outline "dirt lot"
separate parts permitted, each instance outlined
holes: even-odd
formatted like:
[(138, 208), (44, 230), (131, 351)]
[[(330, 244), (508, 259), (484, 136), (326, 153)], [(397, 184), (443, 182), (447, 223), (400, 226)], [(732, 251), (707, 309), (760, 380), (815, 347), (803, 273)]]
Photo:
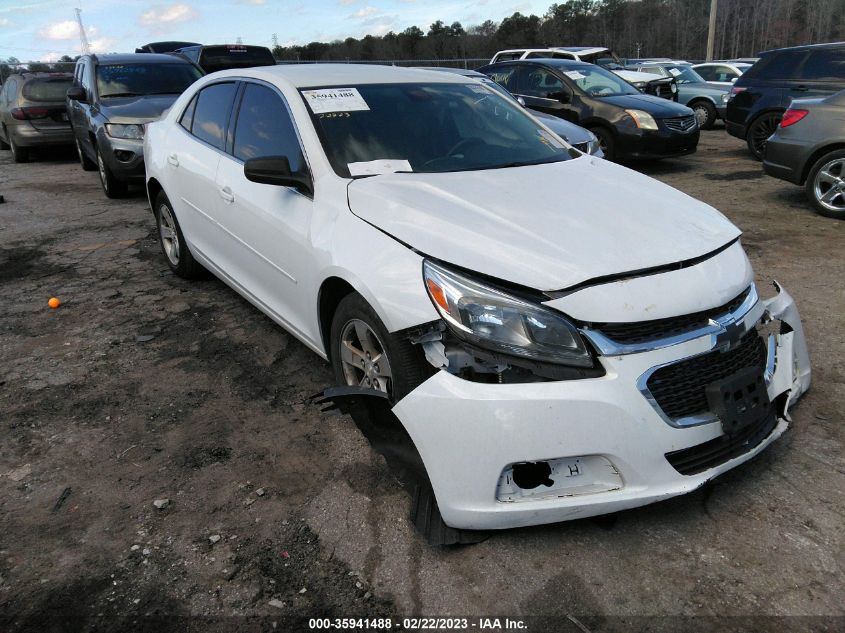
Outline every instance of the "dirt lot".
[[(688, 496), (611, 517), (498, 533), (477, 546), (437, 550), (424, 544), (407, 520), (409, 499), (349, 418), (321, 412), (306, 399), (330, 384), (331, 372), (323, 362), (218, 281), (186, 282), (171, 275), (154, 241), (153, 221), (143, 194), (113, 202), (103, 196), (95, 173), (83, 172), (71, 154), (57, 153), (27, 165), (13, 165), (9, 152), (0, 152), (0, 298), (0, 630), (83, 630), (185, 630), (197, 622), (172, 616), (204, 616), (202, 628), (284, 630), (299, 616), (451, 615), (555, 616), (533, 630), (596, 631), (661, 623), (680, 631), (677, 616), (705, 616), (702, 631), (728, 616), (828, 616), (767, 620), (767, 630), (834, 630), (845, 625), (843, 574), (845, 563), (845, 432), (845, 224), (813, 215), (797, 188), (765, 176), (740, 143), (718, 129), (704, 134), (696, 156), (640, 167), (648, 173), (719, 208), (745, 231), (744, 242), (766, 297), (774, 277), (796, 297), (808, 335), (814, 371), (813, 389), (794, 410), (791, 431), (757, 459)], [(65, 302), (57, 311), (46, 309), (51, 295)]]

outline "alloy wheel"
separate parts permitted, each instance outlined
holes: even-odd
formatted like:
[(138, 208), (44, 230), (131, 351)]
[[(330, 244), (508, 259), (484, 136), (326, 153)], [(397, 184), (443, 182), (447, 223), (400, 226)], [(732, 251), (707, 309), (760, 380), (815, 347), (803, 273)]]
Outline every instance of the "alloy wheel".
[(170, 263), (174, 266), (178, 266), (180, 255), (180, 246), (176, 224), (169, 206), (163, 204), (159, 208), (158, 212), (159, 218), (159, 232), (163, 250)]
[(830, 161), (821, 167), (815, 176), (813, 190), (814, 195), (819, 204), (828, 210), (840, 212), (845, 211), (845, 159), (837, 158)]
[(372, 328), (363, 321), (358, 319), (352, 319), (343, 326), (340, 339), (340, 354), (343, 372), (347, 385), (374, 389), (390, 394), (392, 390), (392, 371), (384, 346)]
[(108, 179), (106, 171), (106, 167), (103, 160), (101, 152), (97, 149), (97, 162), (98, 170), (102, 185), (105, 192), (108, 193), (109, 190)]
[(754, 151), (758, 157), (762, 158), (764, 155), (768, 139), (776, 130), (782, 118), (778, 115), (770, 115), (763, 116), (752, 128), (751, 133), (751, 140)]
[(706, 107), (699, 105), (694, 108), (694, 113), (699, 126), (700, 127), (704, 126), (707, 122), (709, 117), (709, 113)]

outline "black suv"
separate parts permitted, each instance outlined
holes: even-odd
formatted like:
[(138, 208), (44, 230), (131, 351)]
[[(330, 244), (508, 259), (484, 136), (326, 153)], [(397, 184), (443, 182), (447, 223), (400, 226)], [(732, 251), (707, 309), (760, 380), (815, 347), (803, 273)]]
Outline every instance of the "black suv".
[(83, 170), (98, 170), (105, 195), (112, 198), (124, 195), (130, 182), (143, 182), (145, 171), (143, 156), (143, 140), (146, 124), (159, 119), (185, 89), (202, 76), (202, 71), (192, 63), (173, 55), (144, 53), (115, 55), (84, 55), (78, 60), (74, 75), (74, 86), (67, 91), (66, 108), (73, 130), (76, 147)]
[(234, 45), (198, 45), (180, 48), (174, 54), (181, 56), (195, 64), (208, 74), (222, 70), (276, 65), (276, 61), (268, 47), (236, 44)]
[(792, 98), (826, 97), (845, 88), (845, 42), (783, 48), (762, 53), (759, 60), (736, 81), (732, 89), (726, 112), (726, 128), (731, 135), (745, 140), (752, 155), (759, 160), (763, 157), (767, 140), (775, 131)]
[(654, 159), (680, 156), (695, 152), (699, 139), (699, 126), (693, 110), (673, 101), (642, 93), (618, 75), (600, 66), (585, 62), (556, 59), (526, 59), (492, 64), (478, 69), (522, 99), (529, 108), (562, 118), (588, 129), (596, 135), (605, 157), (611, 160)]

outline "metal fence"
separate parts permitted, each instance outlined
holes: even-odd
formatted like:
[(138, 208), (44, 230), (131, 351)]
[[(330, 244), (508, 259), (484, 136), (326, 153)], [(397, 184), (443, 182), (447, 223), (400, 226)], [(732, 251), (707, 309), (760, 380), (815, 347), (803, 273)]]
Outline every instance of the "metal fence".
[(442, 59), (418, 59), (366, 60), (356, 60), (347, 58), (338, 60), (280, 60), (276, 63), (281, 65), (296, 64), (313, 64), (338, 63), (400, 66), (407, 67), (427, 66), (460, 68), (467, 69), (474, 69), (489, 63), (489, 58), (464, 58)]

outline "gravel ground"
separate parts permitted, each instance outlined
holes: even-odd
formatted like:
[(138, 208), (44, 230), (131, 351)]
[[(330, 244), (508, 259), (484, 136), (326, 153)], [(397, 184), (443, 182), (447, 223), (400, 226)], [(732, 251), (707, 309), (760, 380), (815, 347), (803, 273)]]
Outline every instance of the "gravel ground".
[[(801, 310), (813, 360), (814, 386), (795, 409), (791, 429), (761, 456), (691, 495), (605, 518), (502, 532), (475, 546), (437, 550), (424, 544), (407, 520), (410, 500), (349, 418), (321, 412), (306, 399), (331, 383), (330, 367), (215, 279), (191, 283), (172, 276), (158, 250), (144, 194), (113, 202), (103, 196), (95, 173), (82, 172), (71, 153), (54, 153), (30, 164), (13, 164), (9, 152), (0, 152), (0, 297), (0, 630), (83, 630), (186, 630), (204, 617), (202, 628), (284, 630), (303, 616), (454, 615), (545, 616), (559, 619), (533, 630), (596, 631), (665, 625), (678, 631), (681, 615), (686, 629), (730, 616), (757, 616), (767, 630), (832, 630), (845, 625), (843, 594), (845, 487), (842, 422), (845, 411), (845, 224), (812, 214), (800, 189), (765, 176), (740, 143), (720, 129), (705, 133), (695, 156), (640, 166), (641, 170), (719, 208), (745, 231), (743, 239), (766, 297), (774, 277), (793, 294)], [(826, 616), (763, 621), (760, 616)], [(64, 301), (57, 311), (45, 306), (52, 295)]]

